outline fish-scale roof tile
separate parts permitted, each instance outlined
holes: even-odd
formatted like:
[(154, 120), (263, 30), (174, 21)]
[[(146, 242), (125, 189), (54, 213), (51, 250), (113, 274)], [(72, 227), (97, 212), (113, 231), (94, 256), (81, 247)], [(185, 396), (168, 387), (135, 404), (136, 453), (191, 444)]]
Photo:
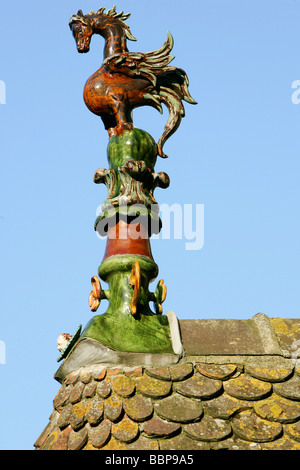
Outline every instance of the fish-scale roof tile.
[(164, 419), (172, 422), (185, 423), (193, 422), (199, 419), (203, 413), (203, 408), (201, 402), (196, 400), (191, 399), (175, 393), (173, 395), (155, 403), (154, 408), (157, 414)]
[(153, 412), (153, 404), (150, 398), (145, 397), (140, 395), (133, 396), (133, 397), (123, 401), (123, 406), (124, 410), (129, 417), (135, 421), (142, 422), (148, 419), (152, 416)]
[(299, 377), (295, 375), (294, 377), (283, 383), (278, 384), (274, 385), (274, 390), (280, 395), (289, 399), (294, 400), (299, 400), (300, 402), (300, 377)]
[(222, 382), (218, 380), (213, 379), (209, 379), (197, 373), (195, 373), (192, 377), (180, 383), (175, 386), (176, 391), (185, 396), (192, 398), (207, 399), (212, 398), (220, 393), (222, 386)]
[(269, 442), (273, 441), (277, 438), (282, 434), (282, 425), (273, 421), (269, 421), (261, 418), (255, 414), (252, 410), (246, 410), (235, 416), (232, 421), (232, 426), (235, 433), (241, 438), (247, 441), (262, 442)]
[[(299, 377), (292, 368), (271, 369), (266, 367), (259, 368), (230, 363), (218, 364), (201, 363), (197, 361), (161, 368), (135, 368), (130, 371), (117, 368), (111, 369), (112, 373), (93, 374), (87, 381), (88, 375), (83, 370), (74, 382), (74, 374), (66, 378), (54, 400), (54, 411), (47, 426), (35, 445), (39, 449), (67, 449), (71, 450), (86, 449), (122, 450), (147, 449), (175, 450), (220, 449), (300, 449), (300, 407), (296, 400), (299, 381)], [(96, 389), (94, 394), (86, 393), (86, 387), (90, 390)]]
[(150, 437), (169, 437), (179, 432), (181, 428), (180, 424), (163, 420), (158, 417), (154, 417), (144, 423), (142, 429), (145, 434)]
[(116, 423), (112, 424), (112, 433), (113, 437), (122, 442), (129, 443), (134, 441), (137, 437), (139, 433), (139, 425), (126, 416), (125, 416), (120, 420)]
[(145, 374), (135, 380), (136, 386), (140, 393), (151, 398), (162, 398), (170, 394), (171, 388), (171, 383), (167, 381), (158, 379)]
[[(300, 373), (299, 362), (295, 356), (292, 339), (299, 341), (299, 337), (292, 337), (293, 332), (299, 333), (297, 323), (276, 319), (270, 323), (276, 330), (278, 342), (266, 348), (275, 354), (263, 353), (264, 343), (258, 341), (256, 350), (256, 333), (261, 317), (252, 324), (235, 321), (234, 330), (242, 342), (244, 331), (248, 342), (242, 348), (247, 354), (236, 354), (235, 345), (222, 346), (224, 351), (218, 356), (215, 334), (217, 330), (216, 323), (206, 322), (204, 330), (208, 332), (212, 324), (210, 339), (214, 338), (215, 343), (205, 356), (205, 335), (200, 345), (190, 342), (187, 349), (188, 355), (182, 357), (179, 363), (171, 365), (157, 365), (99, 364), (69, 372), (61, 379), (61, 386), (53, 401), (53, 411), (47, 425), (35, 443), (35, 448), (43, 450), (193, 450), (225, 449), (234, 450), (300, 450)], [(187, 321), (183, 328), (186, 339), (191, 332), (194, 341), (200, 322)], [(224, 320), (221, 326), (226, 328), (226, 335), (232, 340), (230, 325)], [(277, 344), (286, 346), (281, 355)]]
[(226, 380), (235, 374), (236, 370), (237, 370), (237, 366), (233, 364), (225, 364), (221, 365), (213, 364), (206, 364), (196, 363), (196, 369), (203, 375), (209, 378), (215, 379), (218, 380)]
[(235, 398), (247, 400), (257, 400), (261, 399), (265, 397), (270, 393), (272, 388), (270, 383), (256, 379), (252, 377), (247, 374), (243, 374), (238, 377), (231, 379), (224, 383), (224, 388), (227, 393)]

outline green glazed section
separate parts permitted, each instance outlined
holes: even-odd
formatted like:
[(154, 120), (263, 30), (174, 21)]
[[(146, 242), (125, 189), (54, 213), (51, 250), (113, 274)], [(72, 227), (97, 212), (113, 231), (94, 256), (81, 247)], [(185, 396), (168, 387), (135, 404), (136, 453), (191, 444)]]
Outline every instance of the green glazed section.
[(125, 316), (119, 312), (107, 313), (93, 317), (87, 325), (80, 338), (80, 340), (87, 337), (93, 339), (114, 350), (126, 352), (151, 353), (167, 353), (174, 354), (170, 337), (170, 330), (167, 317), (163, 316), (148, 316), (142, 315), (136, 319), (131, 315)]
[[(105, 314), (94, 316), (85, 328), (80, 338), (91, 338), (112, 349), (127, 352), (160, 353), (173, 353), (168, 320), (166, 316), (154, 314), (149, 307), (149, 302), (155, 300), (155, 295), (149, 292), (149, 283), (158, 275), (158, 267), (154, 261), (146, 257), (127, 255), (117, 255), (103, 261), (99, 268), (99, 277), (109, 284), (109, 291), (105, 291), (109, 306)], [(135, 261), (139, 262), (141, 270), (141, 287), (138, 302), (138, 310), (136, 316), (132, 315), (130, 307), (134, 288), (130, 283), (130, 274)]]
[(152, 260), (144, 256), (130, 255), (115, 255), (103, 261), (98, 270), (98, 273), (102, 280), (106, 282), (110, 282), (111, 278), (118, 273), (130, 273), (134, 263), (137, 260), (140, 264), (142, 274), (148, 282), (148, 284), (155, 279), (158, 275), (159, 270), (157, 264)]
[[(90, 338), (116, 351), (144, 353), (173, 353), (168, 317), (161, 315), (162, 289), (159, 285), (154, 293), (149, 291), (149, 285), (158, 275), (158, 267), (154, 260), (148, 257), (128, 254), (112, 256), (102, 261), (98, 271), (99, 277), (108, 284), (109, 288), (101, 293), (101, 300), (110, 302), (104, 314), (94, 316), (88, 323), (80, 336), (79, 341), (85, 338)], [(134, 128), (130, 130), (126, 130), (120, 135), (113, 135), (110, 139), (107, 149), (107, 154), (109, 165), (109, 170), (99, 169), (98, 175), (94, 182), (106, 184), (109, 192), (107, 200), (103, 203), (103, 213), (96, 219), (95, 228), (104, 235), (108, 225), (114, 226), (120, 218), (127, 221), (139, 219), (140, 223), (147, 224), (149, 236), (153, 233), (159, 233), (161, 226), (158, 206), (153, 196), (154, 188), (159, 186), (158, 177), (154, 171), (158, 153), (158, 146), (150, 134), (140, 129)], [(131, 273), (136, 260), (140, 264), (140, 287), (135, 292), (135, 287), (131, 283)], [(153, 301), (156, 313), (151, 310), (150, 305)]]
[(121, 136), (115, 135), (111, 137), (107, 149), (107, 155), (110, 167), (110, 169), (116, 170), (120, 167), (124, 166), (129, 160), (138, 161), (144, 161), (148, 167), (153, 171), (157, 158), (157, 144), (151, 135), (145, 131), (134, 127), (133, 129), (124, 131)]

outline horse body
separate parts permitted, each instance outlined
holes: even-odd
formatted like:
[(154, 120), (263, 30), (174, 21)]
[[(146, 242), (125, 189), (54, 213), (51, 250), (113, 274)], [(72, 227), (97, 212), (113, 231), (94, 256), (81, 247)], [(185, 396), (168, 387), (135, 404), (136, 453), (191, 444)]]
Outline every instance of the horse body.
[(164, 45), (158, 50), (147, 53), (130, 53), (127, 48), (126, 39), (136, 40), (132, 35), (128, 25), (124, 22), (131, 14), (117, 13), (115, 7), (104, 13), (105, 8), (100, 8), (96, 14), (93, 10), (84, 16), (81, 10), (71, 17), (70, 24), (76, 43), (78, 51), (82, 53), (89, 51), (90, 41), (93, 34), (99, 34), (105, 39), (104, 56), (104, 61), (100, 69), (91, 76), (87, 81), (84, 88), (84, 101), (90, 111), (101, 117), (110, 137), (115, 133), (120, 134), (125, 130), (133, 128), (132, 115), (132, 110), (140, 106), (147, 105), (151, 106), (162, 112), (162, 103), (166, 105), (169, 110), (169, 117), (163, 133), (158, 143), (158, 152), (161, 157), (166, 157), (162, 150), (164, 143), (176, 130), (185, 114), (182, 100), (196, 105), (188, 90), (188, 78), (183, 70), (168, 65), (174, 58), (170, 53), (173, 46), (173, 39), (170, 32)]
[(102, 118), (104, 125), (107, 130), (117, 127), (124, 127), (129, 128), (132, 123), (132, 117), (131, 110), (140, 106), (147, 104), (152, 105), (151, 100), (145, 99), (145, 94), (150, 91), (151, 85), (147, 79), (141, 78), (138, 79), (129, 77), (125, 74), (119, 73), (110, 73), (106, 66), (102, 66), (99, 70), (92, 75), (87, 81), (85, 85), (83, 95), (85, 103), (89, 110)]

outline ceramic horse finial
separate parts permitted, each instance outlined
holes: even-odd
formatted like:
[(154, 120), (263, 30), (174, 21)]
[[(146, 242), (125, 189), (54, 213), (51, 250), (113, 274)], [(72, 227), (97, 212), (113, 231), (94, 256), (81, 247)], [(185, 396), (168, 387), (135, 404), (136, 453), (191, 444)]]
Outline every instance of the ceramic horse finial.
[(99, 34), (105, 39), (104, 56), (104, 61), (100, 69), (87, 80), (84, 90), (84, 100), (88, 108), (95, 114), (101, 117), (110, 137), (115, 134), (121, 135), (124, 130), (132, 129), (133, 125), (132, 114), (132, 109), (146, 105), (151, 106), (162, 112), (162, 103), (166, 105), (169, 111), (169, 117), (163, 133), (158, 143), (158, 154), (162, 157), (166, 157), (163, 151), (163, 146), (165, 142), (177, 129), (185, 112), (182, 100), (196, 104), (189, 92), (188, 87), (189, 83), (186, 73), (181, 69), (168, 65), (175, 58), (170, 53), (173, 47), (173, 38), (169, 32), (164, 45), (158, 50), (146, 53), (130, 53), (127, 48), (127, 39), (135, 40), (129, 28), (125, 21), (131, 14), (117, 13), (115, 7), (107, 11), (102, 7), (96, 12), (92, 11), (85, 15), (80, 9), (77, 14), (72, 16), (69, 24), (76, 41), (77, 48), (80, 53), (88, 52), (92, 35)]

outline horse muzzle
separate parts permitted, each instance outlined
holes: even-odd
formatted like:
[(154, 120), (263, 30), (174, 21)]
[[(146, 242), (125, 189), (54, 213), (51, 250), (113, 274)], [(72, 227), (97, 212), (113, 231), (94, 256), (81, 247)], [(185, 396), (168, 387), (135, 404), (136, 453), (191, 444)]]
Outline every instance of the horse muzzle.
[(79, 39), (76, 41), (77, 49), (79, 53), (86, 53), (89, 51), (90, 47), (90, 37), (86, 37), (88, 38), (83, 38)]

